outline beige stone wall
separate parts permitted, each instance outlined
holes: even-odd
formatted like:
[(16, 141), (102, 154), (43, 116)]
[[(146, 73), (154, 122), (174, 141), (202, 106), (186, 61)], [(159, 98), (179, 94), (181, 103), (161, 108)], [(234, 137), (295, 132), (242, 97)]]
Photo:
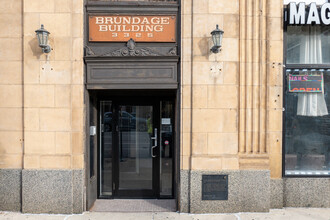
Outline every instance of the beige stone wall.
[[(182, 52), (181, 113), (182, 117), (181, 136), (181, 168), (203, 170), (270, 169), (273, 178), (281, 178), (282, 120), (282, 35), (282, 0), (182, 0)], [(22, 139), (24, 134), (25, 141), (24, 169), (62, 169), (83, 168), (84, 118), (83, 83), (83, 0), (1, 0), (0, 13), (0, 23), (1, 27), (0, 40), (0, 168), (18, 168), (22, 166)], [(49, 56), (43, 54), (38, 46), (34, 31), (42, 24), (51, 32), (50, 44), (53, 49)], [(222, 50), (219, 54), (211, 54), (209, 49), (212, 45), (210, 35), (216, 24), (225, 31)], [(24, 133), (22, 130), (22, 116), (24, 116)], [(24, 98), (24, 115), (22, 115), (22, 102)]]
[(21, 0), (0, 0), (0, 168), (8, 168), (13, 169), (22, 167), (22, 24), (22, 9)]
[[(81, 169), (84, 165), (83, 147), (84, 109), (83, 92), (84, 94), (83, 79), (83, 0), (24, 0), (24, 108), (25, 142), (24, 169)], [(43, 54), (35, 36), (35, 31), (42, 23), (50, 33), (50, 44), (52, 51), (47, 55)]]
[(267, 67), (267, 106), (267, 122), (266, 139), (267, 151), (269, 155), (269, 162), (271, 173), (271, 178), (282, 178), (282, 128), (283, 94), (283, 19), (282, 14), (283, 16), (282, 0), (273, 0), (271, 1), (267, 1)]
[[(181, 98), (182, 102), (181, 111), (182, 116), (181, 137), (181, 169), (204, 170), (270, 169), (273, 178), (281, 178), (282, 84), (282, 41), (283, 31), (281, 26), (282, 0), (182, 0), (182, 65)], [(214, 54), (209, 51), (212, 45), (210, 33), (215, 27), (217, 23), (224, 32), (223, 47), (220, 53)]]
[[(1, 28), (0, 37), (0, 159), (0, 168), (22, 168), (22, 139), (24, 135), (24, 169), (80, 169), (84, 167), (83, 145), (84, 141), (84, 103), (83, 96), (84, 92), (83, 79), (83, 0), (0, 0), (0, 24)], [(42, 23), (50, 33), (50, 43), (52, 50), (49, 55), (43, 54), (38, 45), (35, 30), (39, 28)], [(24, 112), (24, 132), (22, 128), (22, 112)], [(24, 111), (22, 108), (24, 100)], [(22, 87), (24, 92), (22, 96)]]

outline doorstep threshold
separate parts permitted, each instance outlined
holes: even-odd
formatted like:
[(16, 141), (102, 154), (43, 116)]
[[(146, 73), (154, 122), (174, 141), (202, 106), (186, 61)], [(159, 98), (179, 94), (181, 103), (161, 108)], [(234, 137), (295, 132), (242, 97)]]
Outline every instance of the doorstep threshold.
[(174, 212), (177, 210), (176, 207), (176, 203), (175, 199), (97, 199), (94, 204), (90, 210), (92, 212)]

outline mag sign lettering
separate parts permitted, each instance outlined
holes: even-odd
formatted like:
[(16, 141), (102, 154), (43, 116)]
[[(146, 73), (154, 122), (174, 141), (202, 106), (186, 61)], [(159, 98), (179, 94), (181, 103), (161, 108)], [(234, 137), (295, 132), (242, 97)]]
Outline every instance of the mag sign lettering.
[(314, 24), (319, 25), (321, 24), (326, 25), (330, 25), (330, 3), (324, 3), (323, 5), (319, 6), (314, 2), (313, 2), (308, 5), (305, 4), (307, 3), (302, 2), (298, 3), (292, 2), (288, 4), (288, 15), (286, 16), (285, 17), (287, 24), (292, 25), (309, 25)]

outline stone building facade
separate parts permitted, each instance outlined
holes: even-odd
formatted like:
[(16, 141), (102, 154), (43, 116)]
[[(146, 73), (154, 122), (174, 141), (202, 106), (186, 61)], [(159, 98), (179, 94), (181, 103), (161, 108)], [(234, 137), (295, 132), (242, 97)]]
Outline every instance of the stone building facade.
[[(287, 6), (280, 0), (193, 0), (161, 1), (57, 0), (0, 0), (0, 211), (21, 211), (27, 213), (80, 213), (90, 208), (96, 199), (128, 198), (127, 191), (121, 189), (120, 184), (127, 184), (120, 179), (122, 174), (129, 178), (140, 178), (122, 170), (123, 161), (135, 160), (125, 168), (143, 171), (137, 159), (140, 154), (140, 162), (150, 158), (147, 166), (153, 166), (151, 177), (142, 180), (144, 185), (134, 191), (135, 198), (172, 199), (175, 203), (178, 211), (191, 213), (267, 211), (271, 208), (294, 207), (330, 207), (330, 184), (329, 173), (324, 175), (291, 176), (285, 173), (285, 127), (286, 87), (286, 40), (285, 11)], [(176, 16), (175, 33), (177, 37), (174, 42), (128, 42), (93, 42), (89, 37), (91, 24), (88, 19), (93, 16), (107, 16), (113, 15), (166, 16)], [(162, 149), (148, 139), (147, 146), (152, 145), (151, 156), (145, 152), (133, 153), (140, 145), (135, 145), (127, 151), (118, 148), (121, 139), (128, 140), (125, 131), (136, 136), (134, 140), (137, 144), (139, 137), (153, 137)], [(227, 178), (227, 186), (211, 193), (228, 196), (210, 199), (206, 196), (207, 176)], [(47, 55), (41, 51), (35, 33), (42, 23), (49, 32), (49, 43), (52, 49)], [(213, 45), (210, 33), (218, 25), (224, 32), (221, 51), (213, 54), (210, 49)], [(124, 119), (123, 112), (129, 113), (129, 129), (118, 122)], [(111, 138), (111, 152), (109, 157), (105, 146), (106, 138)], [(119, 81), (114, 69), (125, 76), (124, 81)], [(167, 163), (163, 165), (162, 160), (171, 165), (169, 173), (165, 173)], [(153, 114), (153, 127), (149, 129), (150, 114)], [(146, 180), (151, 181), (152, 187), (145, 190)], [(106, 117), (110, 117), (110, 129), (106, 128)], [(329, 146), (324, 162), (329, 164)], [(142, 121), (144, 127), (133, 127)], [(169, 139), (156, 138), (170, 134)], [(324, 172), (329, 171), (329, 165), (325, 164)], [(226, 182), (214, 183), (213, 187)], [(163, 186), (167, 180), (170, 186)]]

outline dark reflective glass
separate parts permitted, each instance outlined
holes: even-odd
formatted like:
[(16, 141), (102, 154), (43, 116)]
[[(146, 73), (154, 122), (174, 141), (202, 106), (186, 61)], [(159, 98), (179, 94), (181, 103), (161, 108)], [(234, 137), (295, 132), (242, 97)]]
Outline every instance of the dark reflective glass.
[(153, 124), (152, 120), (153, 110), (153, 106), (143, 106), (123, 105), (119, 107), (119, 135), (119, 165), (119, 190), (135, 190), (152, 189), (152, 167), (153, 163), (151, 152), (152, 143), (151, 138), (153, 134)]
[(173, 128), (174, 124), (173, 111), (173, 106), (172, 102), (166, 101), (162, 101), (161, 108), (161, 141), (160, 174), (160, 196), (172, 196), (172, 192), (173, 184), (172, 186), (173, 178), (173, 163), (174, 147)]
[[(324, 95), (321, 93), (314, 94), (308, 93), (290, 92), (286, 88), (285, 95), (285, 153), (285, 171), (286, 175), (330, 175), (330, 117), (329, 113), (330, 107), (330, 71), (324, 71), (314, 71), (318, 74), (322, 74), (324, 78)], [(293, 71), (287, 70), (287, 80), (289, 74)], [(306, 74), (312, 74), (312, 71), (306, 71)]]
[(286, 41), (287, 45), (286, 54), (286, 64), (330, 64), (330, 26), (315, 26), (307, 25), (305, 26), (288, 26), (287, 29)]
[(100, 126), (101, 134), (101, 153), (100, 157), (101, 159), (102, 157), (100, 167), (101, 165), (101, 187), (100, 194), (103, 195), (112, 195), (112, 161), (113, 163), (112, 141), (113, 133), (112, 135), (113, 130), (112, 125), (113, 120), (112, 111), (112, 102), (110, 101), (102, 101), (100, 106), (101, 110), (101, 128)]

